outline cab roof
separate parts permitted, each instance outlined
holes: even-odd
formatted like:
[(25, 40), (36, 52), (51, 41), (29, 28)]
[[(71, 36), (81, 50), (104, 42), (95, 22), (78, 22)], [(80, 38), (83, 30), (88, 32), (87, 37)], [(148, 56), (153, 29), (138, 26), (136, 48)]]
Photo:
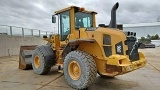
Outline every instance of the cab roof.
[[(57, 11), (56, 10), (55, 15), (56, 15), (66, 11), (71, 9), (72, 8), (82, 8), (80, 7), (75, 6), (71, 6)], [(93, 13), (97, 14), (97, 12), (84, 10), (85, 11), (81, 11), (79, 12), (89, 13)]]

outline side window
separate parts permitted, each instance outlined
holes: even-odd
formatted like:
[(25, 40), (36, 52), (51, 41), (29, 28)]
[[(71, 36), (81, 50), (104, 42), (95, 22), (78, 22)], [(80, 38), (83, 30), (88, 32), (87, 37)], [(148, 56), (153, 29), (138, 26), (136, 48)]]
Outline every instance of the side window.
[(75, 28), (83, 28), (92, 27), (92, 14), (90, 14), (82, 12), (79, 12), (75, 13)]
[(80, 28), (84, 27), (83, 20), (83, 18), (75, 18), (75, 28)]
[(60, 14), (60, 20), (61, 30), (60, 28), (61, 32), (61, 41), (67, 40), (66, 39), (68, 35), (69, 33), (70, 35), (70, 22), (69, 11), (67, 11)]
[(91, 22), (90, 17), (87, 17), (83, 18), (84, 27), (91, 27)]

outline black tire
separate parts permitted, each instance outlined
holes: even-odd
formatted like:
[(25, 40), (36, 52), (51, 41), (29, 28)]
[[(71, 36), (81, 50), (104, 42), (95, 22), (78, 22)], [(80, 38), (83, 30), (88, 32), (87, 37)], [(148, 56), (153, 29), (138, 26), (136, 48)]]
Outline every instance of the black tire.
[(107, 78), (111, 79), (115, 77), (114, 76), (110, 76), (102, 75), (101, 72), (100, 74), (98, 70), (97, 72), (100, 76), (102, 78)]
[[(92, 56), (86, 53), (86, 52), (75, 50), (77, 51), (73, 51), (69, 53), (68, 53), (64, 60), (64, 70), (63, 68), (65, 78), (67, 82), (72, 88), (79, 89), (84, 89), (90, 86), (95, 80), (97, 72), (96, 64)], [(74, 80), (70, 75), (68, 69), (70, 62), (72, 62), (75, 61), (79, 64), (81, 70), (81, 74), (78, 80)]]
[[(55, 56), (53, 51), (50, 46), (46, 45), (42, 45), (44, 46), (40, 46), (36, 47), (36, 48), (33, 53), (32, 58), (32, 66), (35, 73), (41, 75), (47, 74), (50, 70), (51, 68), (55, 63), (56, 62), (52, 60), (55, 60)], [(40, 63), (38, 67), (37, 67), (35, 62), (35, 58), (39, 58)]]

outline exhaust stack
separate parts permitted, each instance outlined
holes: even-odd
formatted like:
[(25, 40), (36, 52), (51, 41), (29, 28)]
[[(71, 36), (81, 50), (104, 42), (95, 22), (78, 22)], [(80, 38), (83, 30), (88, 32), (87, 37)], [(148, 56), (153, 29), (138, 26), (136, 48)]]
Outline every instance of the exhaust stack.
[(112, 8), (111, 13), (111, 18), (109, 26), (109, 28), (117, 28), (116, 19), (116, 10), (118, 9), (119, 5), (118, 1)]

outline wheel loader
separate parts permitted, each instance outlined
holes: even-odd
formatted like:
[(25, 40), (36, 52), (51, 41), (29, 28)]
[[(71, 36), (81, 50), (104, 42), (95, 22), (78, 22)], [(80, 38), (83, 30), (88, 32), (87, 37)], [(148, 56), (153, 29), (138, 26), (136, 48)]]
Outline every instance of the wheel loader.
[(67, 83), (73, 88), (78, 89), (84, 89), (90, 86), (95, 80), (98, 73), (102, 77), (113, 77), (119, 75), (125, 74), (129, 72), (133, 71), (145, 66), (146, 62), (144, 54), (142, 52), (138, 52), (138, 48), (139, 44), (136, 38), (136, 33), (132, 32), (125, 32), (117, 28), (116, 19), (116, 11), (119, 6), (118, 1), (113, 7), (111, 11), (111, 20), (109, 24), (110, 25), (100, 24), (98, 28), (96, 25), (96, 20), (95, 15), (96, 17), (97, 12), (92, 11), (88, 11), (83, 8), (75, 6), (71, 6), (67, 8), (57, 11), (52, 16), (52, 23), (57, 23), (58, 30), (58, 34), (51, 35), (51, 37), (43, 36), (44, 41), (45, 40), (49, 42), (45, 45), (39, 46), (35, 45), (29, 46), (21, 46), (20, 50), (19, 61), (19, 68), (24, 70), (32, 68), (35, 73), (40, 75), (47, 74), (50, 70), (52, 66), (56, 65), (60, 68), (57, 69), (62, 69)]

